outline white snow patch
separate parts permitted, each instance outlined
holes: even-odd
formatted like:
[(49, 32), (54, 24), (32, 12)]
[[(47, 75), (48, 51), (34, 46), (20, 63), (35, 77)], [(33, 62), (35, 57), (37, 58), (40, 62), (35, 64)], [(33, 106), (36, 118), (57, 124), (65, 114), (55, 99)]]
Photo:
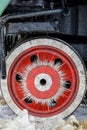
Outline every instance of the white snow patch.
[(37, 130), (35, 128), (35, 124), (32, 119), (31, 122), (28, 118), (28, 114), (27, 110), (24, 110), (21, 115), (22, 116), (17, 117), (14, 119), (13, 120), (9, 119), (5, 120), (6, 119), (1, 119), (0, 122), (0, 130), (20, 130), (18, 129), (23, 130)]

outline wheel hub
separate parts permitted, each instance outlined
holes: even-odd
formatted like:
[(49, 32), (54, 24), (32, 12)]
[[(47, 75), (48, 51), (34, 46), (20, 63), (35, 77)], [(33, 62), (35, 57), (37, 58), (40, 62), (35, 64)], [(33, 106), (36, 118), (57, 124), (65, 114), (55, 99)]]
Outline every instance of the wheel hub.
[[(54, 69), (55, 68), (52, 68), (56, 66), (54, 64), (53, 67), (51, 66), (50, 68), (50, 64), (51, 64), (53, 63), (48, 64), (50, 63), (46, 62), (45, 63), (43, 62), (41, 63), (38, 61), (37, 60), (38, 64), (36, 63), (32, 64), (32, 70), (30, 66), (28, 66), (26, 71), (24, 72), (24, 76), (25, 75), (23, 80), (22, 83), (24, 87), (26, 95), (26, 97), (31, 97), (34, 101), (38, 103), (45, 104), (49, 105), (52, 99), (55, 100), (57, 100), (60, 94), (63, 93), (64, 90), (61, 91), (61, 87), (59, 91), (60, 83), (61, 81), (62, 83), (63, 78), (61, 74), (58, 74), (58, 70)], [(27, 88), (27, 92), (26, 94), (26, 90)], [(36, 68), (35, 66), (36, 64)]]
[(42, 74), (38, 74), (35, 78), (35, 86), (39, 91), (43, 91), (44, 92), (50, 89), (50, 88), (52, 84), (52, 79), (49, 75), (45, 73), (40, 73)]

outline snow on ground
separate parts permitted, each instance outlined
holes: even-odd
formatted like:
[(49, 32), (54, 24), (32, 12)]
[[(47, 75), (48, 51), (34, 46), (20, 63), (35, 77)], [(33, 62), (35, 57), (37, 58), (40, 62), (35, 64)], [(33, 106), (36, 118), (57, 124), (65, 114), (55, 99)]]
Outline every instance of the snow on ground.
[(16, 114), (6, 105), (2, 106), (4, 105), (0, 105), (0, 119), (12, 119), (16, 117)]
[(87, 105), (80, 105), (76, 111), (75, 110), (74, 114), (78, 120), (82, 120), (87, 119)]
[[(62, 119), (57, 120), (59, 121), (55, 120), (53, 121), (51, 120), (49, 124), (48, 120), (40, 122), (38, 122), (31, 116), (28, 117), (27, 111), (25, 109), (19, 118), (14, 112), (13, 112), (5, 102), (3, 98), (2, 97), (1, 95), (0, 98), (0, 130), (20, 130), (18, 129), (23, 130), (87, 130), (87, 106), (82, 106), (80, 105), (77, 110), (72, 114), (76, 116), (71, 116), (66, 120), (68, 121), (66, 121)], [(82, 122), (79, 123), (78, 120)], [(81, 121), (82, 119), (84, 121)], [(56, 123), (57, 125), (55, 125)], [(57, 123), (58, 121), (58, 124)]]
[[(31, 118), (28, 118), (28, 116), (27, 112), (25, 109), (19, 118), (14, 112), (13, 112), (5, 102), (3, 98), (0, 95), (0, 130), (20, 130), (18, 129), (23, 130), (87, 130), (87, 106), (79, 106), (78, 108), (66, 121), (62, 119), (58, 119), (60, 120), (56, 121), (57, 120), (53, 121), (51, 120), (49, 124), (48, 120), (40, 122), (38, 122), (31, 116), (29, 116)], [(78, 121), (79, 119), (80, 123)], [(57, 125), (55, 125), (56, 123)], [(82, 120), (84, 121), (81, 121)], [(58, 121), (58, 124), (57, 123)]]
[[(70, 116), (67, 120), (59, 119), (57, 123), (56, 121), (57, 125), (56, 129), (55, 127), (55, 123), (54, 121), (54, 125), (47, 122), (47, 120), (45, 121), (39, 121), (41, 122), (34, 120), (36, 119), (32, 116), (28, 116), (28, 114), (27, 110), (24, 110), (21, 114), (20, 116), (17, 116), (13, 113), (12, 112), (7, 106), (8, 105), (1, 106), (0, 104), (0, 108), (2, 111), (2, 113), (0, 112), (1, 115), (0, 116), (1, 117), (0, 122), (0, 130), (20, 130), (18, 129), (23, 130), (87, 130), (87, 120), (84, 120), (79, 122), (74, 115)], [(47, 124), (44, 124), (46, 121)], [(48, 127), (47, 126), (48, 123), (49, 124)]]

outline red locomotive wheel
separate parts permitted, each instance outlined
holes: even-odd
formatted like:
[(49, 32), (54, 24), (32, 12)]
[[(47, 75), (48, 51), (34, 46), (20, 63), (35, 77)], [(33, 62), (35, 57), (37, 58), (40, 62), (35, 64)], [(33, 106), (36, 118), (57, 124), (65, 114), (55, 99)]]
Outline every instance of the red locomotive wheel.
[(27, 109), (29, 113), (30, 114), (39, 117), (57, 117), (61, 116), (63, 118), (67, 117), (70, 114), (77, 108), (81, 101), (84, 94), (86, 82), (85, 81), (85, 71), (82, 63), (79, 57), (75, 52), (69, 45), (64, 42), (60, 40), (56, 40), (47, 38), (39, 38), (24, 43), (22, 44), (18, 47), (12, 52), (11, 53), (7, 59), (7, 78), (6, 80), (2, 80), (2, 82), (1, 86), (4, 97), (9, 106), (11, 107), (13, 111), (19, 115), (23, 109)]

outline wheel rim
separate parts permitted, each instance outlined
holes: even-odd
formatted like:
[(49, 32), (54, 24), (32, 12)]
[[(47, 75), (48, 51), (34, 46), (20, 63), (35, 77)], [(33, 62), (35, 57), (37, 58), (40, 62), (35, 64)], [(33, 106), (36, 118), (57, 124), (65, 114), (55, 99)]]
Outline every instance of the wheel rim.
[[(22, 110), (27, 109), (29, 113), (29, 114), (34, 115), (40, 117), (49, 117), (57, 115), (59, 115), (69, 108), (78, 94), (81, 96), (81, 93), (79, 92), (80, 78), (80, 74), (75, 63), (67, 53), (61, 49), (57, 47), (52, 44), (52, 42), (57, 42), (58, 47), (58, 43), (64, 43), (49, 39), (43, 39), (44, 43), (42, 45), (42, 39), (40, 42), (40, 38), (32, 41), (32, 46), (30, 45), (28, 49), (25, 44), (21, 45), (22, 51), (19, 55), (15, 57), (15, 59), (10, 66), (8, 72), (7, 85), (8, 83), (8, 91), (10, 95), (10, 96), (18, 108)], [(49, 44), (47, 46), (46, 43), (48, 40)], [(38, 43), (35, 46), (34, 43)], [(66, 47), (65, 43), (63, 47)], [(22, 47), (26, 46), (25, 47), (25, 48)]]

